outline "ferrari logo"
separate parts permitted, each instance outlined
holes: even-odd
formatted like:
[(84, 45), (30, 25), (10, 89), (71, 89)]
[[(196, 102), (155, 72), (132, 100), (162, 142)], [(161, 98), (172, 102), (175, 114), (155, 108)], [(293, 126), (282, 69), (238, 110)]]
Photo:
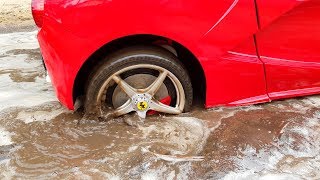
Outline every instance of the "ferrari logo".
[(140, 111), (145, 111), (148, 107), (148, 103), (145, 101), (140, 101), (142, 102), (138, 102), (137, 107)]

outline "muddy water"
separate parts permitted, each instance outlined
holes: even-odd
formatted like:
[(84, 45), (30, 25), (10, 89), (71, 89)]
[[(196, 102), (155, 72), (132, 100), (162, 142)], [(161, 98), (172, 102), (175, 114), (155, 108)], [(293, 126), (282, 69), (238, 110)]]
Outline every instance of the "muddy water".
[(233, 108), (218, 108), (207, 110), (197, 107), (192, 112), (173, 117), (156, 115), (143, 122), (135, 116), (128, 116), (106, 122), (89, 119), (83, 119), (82, 111), (72, 112), (68, 111), (58, 103), (50, 84), (46, 83), (35, 38), (35, 32), (24, 33), (0, 34), (0, 179), (20, 178), (25, 179), (35, 178), (46, 179), (50, 178), (85, 179), (95, 178), (110, 179), (234, 179), (280, 178), (289, 179), (320, 179), (320, 98), (316, 96), (275, 102), (261, 105)]

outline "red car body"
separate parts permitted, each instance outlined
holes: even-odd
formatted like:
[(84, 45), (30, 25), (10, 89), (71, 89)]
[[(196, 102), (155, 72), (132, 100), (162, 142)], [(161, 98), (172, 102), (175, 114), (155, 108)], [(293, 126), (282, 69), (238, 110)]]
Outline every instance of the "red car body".
[(70, 109), (74, 108), (75, 97), (74, 90), (78, 73), (87, 60), (102, 47), (118, 39), (139, 35), (149, 35), (162, 37), (180, 44), (192, 53), (201, 65), (206, 81), (206, 107), (211, 107), (219, 105), (242, 105), (265, 102), (276, 99), (315, 94), (320, 93), (320, 0), (226, 0), (222, 1), (204, 0), (174, 0), (170, 1), (144, 0), (135, 1), (123, 0), (61, 0), (45, 1), (44, 6), (34, 5), (42, 1), (33, 0), (33, 14), (40, 27), (38, 37), (44, 60), (59, 100)]

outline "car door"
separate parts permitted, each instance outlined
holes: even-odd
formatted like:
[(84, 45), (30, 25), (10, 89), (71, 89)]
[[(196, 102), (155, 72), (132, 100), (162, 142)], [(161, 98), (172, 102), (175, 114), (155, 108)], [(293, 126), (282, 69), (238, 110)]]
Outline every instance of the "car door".
[(261, 30), (256, 35), (258, 54), (265, 65), (267, 84), (267, 90), (271, 99), (273, 99), (318, 93), (320, 92), (320, 0), (304, 0), (299, 1), (293, 0), (274, 1), (268, 0), (257, 0), (260, 26)]
[(256, 13), (255, 0), (234, 0), (230, 1), (212, 1), (211, 8), (215, 7), (218, 3), (228, 3), (227, 7), (217, 20), (212, 18), (212, 24), (198, 44), (197, 46), (203, 50), (203, 55), (199, 58), (206, 74), (206, 78), (207, 82), (206, 86), (207, 92), (207, 107), (219, 105), (244, 105), (269, 101), (269, 97), (267, 96), (264, 67), (263, 64), (257, 55), (256, 50), (254, 36), (253, 36), (258, 30), (257, 17)]

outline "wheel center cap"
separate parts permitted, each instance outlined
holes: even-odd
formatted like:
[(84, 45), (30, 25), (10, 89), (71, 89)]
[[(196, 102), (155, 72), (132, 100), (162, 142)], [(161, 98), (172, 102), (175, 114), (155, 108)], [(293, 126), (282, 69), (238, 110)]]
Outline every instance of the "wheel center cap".
[(152, 97), (148, 94), (135, 94), (137, 95), (133, 96), (132, 101), (133, 104), (132, 104), (135, 110), (141, 112), (145, 112), (149, 110), (149, 105), (151, 98)]
[(136, 104), (138, 105), (136, 105), (138, 110), (143, 111), (147, 110), (149, 106), (148, 104), (149, 103), (145, 101), (141, 101)]

